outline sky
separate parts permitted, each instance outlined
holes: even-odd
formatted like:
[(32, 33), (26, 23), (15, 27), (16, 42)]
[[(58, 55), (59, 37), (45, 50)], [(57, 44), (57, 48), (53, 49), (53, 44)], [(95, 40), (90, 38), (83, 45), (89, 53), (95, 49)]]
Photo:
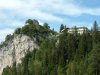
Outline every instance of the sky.
[(37, 19), (42, 26), (44, 22), (48, 23), (52, 30), (53, 28), (57, 31), (59, 31), (59, 28), (61, 24), (63, 24), (67, 26), (65, 27), (81, 26), (85, 26), (89, 28), (91, 28), (94, 21), (96, 20), (99, 26), (100, 22), (100, 0), (0, 0), (0, 42), (4, 41), (6, 35), (8, 34), (12, 34), (16, 28), (17, 28), (21, 27), (25, 25), (25, 21), (28, 19)]

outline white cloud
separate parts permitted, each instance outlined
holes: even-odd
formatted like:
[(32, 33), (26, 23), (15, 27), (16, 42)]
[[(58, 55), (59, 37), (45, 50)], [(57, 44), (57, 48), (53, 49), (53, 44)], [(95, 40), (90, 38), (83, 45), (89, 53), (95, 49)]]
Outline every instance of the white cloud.
[(21, 0), (0, 0), (0, 9), (12, 9), (19, 8), (23, 5), (21, 5)]
[[(22, 14), (22, 16), (27, 17), (31, 17), (32, 18), (33, 17), (38, 19), (52, 22), (53, 21), (58, 22), (62, 22), (64, 20), (62, 18), (55, 16), (52, 14), (44, 12), (37, 10), (30, 10), (26, 11), (26, 12)], [(23, 10), (23, 12), (24, 12), (24, 11)]]
[(8, 27), (11, 28), (9, 27), (16, 28), (24, 26), (24, 22), (23, 21), (13, 20), (13, 21), (8, 19), (6, 22), (4, 20), (0, 21), (0, 29), (3, 27), (4, 28)]
[[(67, 15), (74, 16), (78, 16), (84, 14), (96, 15), (100, 16), (100, 8), (91, 8), (79, 6), (78, 3), (76, 6), (75, 1), (76, 0), (0, 0), (0, 27), (3, 26), (6, 28), (6, 26), (19, 27), (24, 25), (24, 23), (20, 21), (20, 19), (24, 19), (25, 20), (29, 18), (34, 18), (39, 20), (42, 25), (44, 23), (41, 21), (50, 22), (63, 23), (64, 21), (64, 23), (67, 21), (62, 18), (58, 16), (55, 15), (59, 14), (62, 15), (66, 15), (65, 18)], [(4, 30), (0, 30), (0, 32), (4, 32), (2, 33), (0, 33), (0, 36), (4, 36), (0, 38), (0, 40), (4, 39), (5, 35), (9, 33), (12, 33), (12, 30), (6, 29)]]
[[(49, 1), (51, 0), (43, 0), (45, 1), (37, 0), (1, 0), (0, 5), (0, 10), (3, 11), (2, 9), (8, 10), (4, 13), (3, 12), (3, 17), (4, 15), (8, 20), (10, 18), (11, 19), (15, 17), (13, 16), (17, 16), (16, 15), (22, 18), (23, 16), (24, 19), (29, 18), (36, 18), (41, 20), (50, 21), (55, 21), (62, 22), (62, 18), (61, 18), (57, 16), (53, 15), (53, 13), (49, 13), (45, 12), (46, 8), (47, 8), (50, 6), (48, 5), (50, 1), (51, 3), (50, 4), (52, 5), (52, 1), (54, 0)], [(0, 13), (1, 14), (2, 16), (2, 13)], [(42, 11), (43, 10), (45, 11)]]
[[(35, 12), (33, 12), (38, 10), (38, 12), (37, 12), (40, 18), (40, 14), (42, 16), (41, 14), (43, 13), (43, 16), (46, 10), (53, 12), (59, 13), (61, 14), (72, 15), (76, 15), (74, 16), (78, 15), (85, 14), (100, 15), (100, 8), (93, 8), (93, 9), (91, 8), (78, 6), (78, 3), (76, 6), (75, 1), (76, 0), (65, 0), (67, 1), (63, 0), (58, 0), (60, 1), (56, 0), (43, 0), (45, 1), (39, 0), (1, 0), (0, 3), (0, 9), (4, 9), (13, 10), (11, 11), (15, 13), (19, 12), (21, 16), (22, 15), (26, 12), (26, 13), (29, 12), (31, 13), (31, 16), (34, 15)], [(48, 15), (46, 12), (46, 16), (51, 14), (51, 15), (54, 13), (49, 13)], [(41, 12), (42, 9), (44, 12)], [(55, 17), (54, 14), (53, 16)]]
[[(54, 13), (59, 14), (63, 14), (73, 16), (77, 16), (83, 14), (98, 15), (100, 15), (100, 8), (93, 9), (91, 8), (78, 6), (78, 4), (76, 5), (74, 1), (76, 0), (65, 0), (67, 1), (63, 0), (58, 0), (60, 1), (56, 0), (43, 0), (45, 1), (37, 0), (1, 0), (0, 5), (0, 9), (6, 9), (12, 11), (9, 13), (3, 13), (4, 18), (5, 17), (7, 16), (8, 18), (17, 15), (20, 17), (27, 18), (31, 18), (29, 17), (34, 18), (36, 18), (47, 21), (55, 21), (55, 20), (59, 22), (62, 22), (63, 20), (63, 19), (59, 17), (54, 15)], [(45, 11), (49, 11), (49, 13), (47, 12)], [(1, 15), (3, 14), (1, 13), (0, 13)]]
[(1, 10), (0, 13), (0, 19), (6, 19), (7, 17), (6, 13), (5, 15)]

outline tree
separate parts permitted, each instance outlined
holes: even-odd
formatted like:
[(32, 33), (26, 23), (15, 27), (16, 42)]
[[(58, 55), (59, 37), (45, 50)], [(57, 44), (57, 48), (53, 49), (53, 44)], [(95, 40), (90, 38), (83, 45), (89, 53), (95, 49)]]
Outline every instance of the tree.
[(74, 35), (72, 34), (68, 34), (68, 35), (66, 39), (68, 39), (68, 56), (69, 60), (74, 58), (73, 54), (74, 55), (75, 55), (77, 47), (76, 46), (77, 43)]
[(46, 29), (50, 29), (50, 26), (46, 23), (43, 24), (43, 25)]
[(14, 33), (16, 34), (20, 34), (21, 32), (21, 28), (17, 28)]
[(16, 63), (15, 61), (13, 64), (12, 71), (13, 75), (17, 75)]
[(88, 60), (89, 64), (88, 69), (88, 75), (100, 75), (100, 43), (96, 45), (93, 47), (93, 49), (89, 55), (89, 59)]
[(93, 36), (92, 34), (93, 38), (93, 44), (95, 45), (98, 41), (99, 37), (98, 39), (98, 25), (96, 21), (94, 21), (93, 27), (92, 31), (93, 29)]
[(5, 41), (8, 41), (12, 39), (14, 37), (10, 34), (6, 36)]
[(11, 67), (7, 66), (7, 67), (3, 69), (2, 75), (13, 75), (12, 72), (12, 71)]
[(23, 27), (22, 26), (21, 33), (24, 34), (29, 35), (29, 26), (27, 25)]
[(64, 33), (59, 36), (59, 43), (57, 52), (58, 54), (59, 65), (63, 67), (65, 67), (66, 64), (68, 60), (69, 55), (68, 57), (68, 38), (67, 40), (68, 33), (64, 32), (66, 33)]
[(60, 27), (60, 33), (65, 27), (62, 23)]
[[(23, 58), (22, 63), (21, 63), (18, 64), (14, 63), (15, 60), (13, 60), (13, 62), (14, 64), (10, 67), (6, 66), (8, 67), (4, 68), (2, 75), (100, 75), (100, 33), (98, 30), (97, 22), (95, 20), (93, 28), (93, 33), (88, 32), (85, 28), (84, 31), (82, 34), (78, 34), (78, 29), (76, 26), (73, 28), (72, 29), (72, 33), (63, 32), (56, 36), (57, 33), (51, 34), (54, 36), (51, 36), (49, 35), (55, 31), (51, 30), (47, 23), (44, 23), (44, 26), (39, 25), (38, 21), (36, 20), (30, 20), (34, 22), (33, 23), (29, 22), (31, 24), (27, 25), (26, 25), (20, 29), (16, 29), (15, 33), (18, 34), (23, 34), (27, 35), (32, 38), (34, 43), (38, 44), (39, 48), (40, 49), (35, 49), (32, 51), (28, 50), (24, 57)], [(8, 45), (9, 46), (7, 42), (4, 42), (4, 43), (0, 45), (0, 50), (1, 48)], [(60, 29), (60, 33), (64, 28), (68, 29), (62, 24)], [(7, 36), (6, 40), (10, 40), (10, 36)], [(15, 51), (13, 51), (13, 58), (15, 58)], [(49, 38), (47, 37), (50, 36)], [(92, 43), (93, 41), (93, 45)]]
[(32, 19), (28, 19), (27, 21), (26, 19), (26, 24), (31, 25), (33, 24), (33, 20)]
[(42, 73), (42, 65), (40, 61), (35, 60), (34, 63), (34, 75), (41, 75)]
[(87, 47), (88, 49), (87, 45), (88, 41), (87, 43), (87, 38), (88, 38), (85, 32), (83, 32), (83, 34), (81, 36), (79, 42), (78, 51), (77, 55), (78, 53), (78, 57), (82, 58), (85, 57), (85, 56), (87, 52)]
[(66, 73), (64, 73), (63, 67), (59, 66), (58, 65), (57, 74), (58, 75), (66, 75)]
[(98, 25), (96, 21), (94, 21), (93, 27), (92, 31), (93, 29), (93, 32), (97, 32), (98, 30)]
[(33, 24), (38, 25), (39, 25), (39, 22), (35, 19), (33, 19)]
[(76, 37), (78, 34), (78, 29), (75, 25), (73, 28), (73, 33)]
[(28, 50), (27, 52), (24, 59), (23, 60), (23, 69), (24, 67), (23, 71), (23, 75), (29, 75), (29, 66), (28, 68), (29, 59), (31, 56), (30, 52)]
[(67, 75), (79, 75), (78, 72), (78, 64), (79, 66), (78, 62), (75, 61), (71, 61), (70, 63), (65, 66), (67, 66), (67, 70), (66, 71)]

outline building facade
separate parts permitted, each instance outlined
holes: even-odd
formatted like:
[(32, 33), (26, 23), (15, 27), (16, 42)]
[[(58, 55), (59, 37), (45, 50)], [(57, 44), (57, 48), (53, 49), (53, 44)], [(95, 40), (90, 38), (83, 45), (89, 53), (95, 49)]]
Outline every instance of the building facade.
[(62, 30), (62, 32), (75, 33), (76, 32), (80, 34), (84, 34), (82, 33), (88, 31), (89, 33), (89, 29), (86, 27), (73, 27), (71, 28), (67, 28)]

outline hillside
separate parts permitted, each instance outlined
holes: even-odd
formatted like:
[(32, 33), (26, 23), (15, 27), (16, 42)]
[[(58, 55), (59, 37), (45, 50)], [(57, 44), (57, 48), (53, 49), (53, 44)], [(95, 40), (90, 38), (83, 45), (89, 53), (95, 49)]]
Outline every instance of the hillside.
[(94, 23), (91, 31), (83, 30), (82, 34), (79, 34), (77, 29), (76, 27), (72, 28), (75, 30), (71, 33), (66, 32), (68, 31), (61, 32), (64, 29), (66, 29), (66, 27), (62, 25), (61, 24), (60, 31), (60, 33), (55, 32), (55, 31), (50, 29), (49, 25), (46, 22), (42, 27), (37, 20), (34, 20), (28, 19), (26, 22), (25, 26), (21, 28), (17, 28), (14, 33), (13, 35), (8, 35), (5, 40), (0, 46), (0, 53), (2, 50), (3, 54), (3, 57), (0, 58), (0, 72), (2, 72), (2, 74), (0, 75), (100, 75), (100, 31), (98, 30), (98, 26), (96, 22)]

